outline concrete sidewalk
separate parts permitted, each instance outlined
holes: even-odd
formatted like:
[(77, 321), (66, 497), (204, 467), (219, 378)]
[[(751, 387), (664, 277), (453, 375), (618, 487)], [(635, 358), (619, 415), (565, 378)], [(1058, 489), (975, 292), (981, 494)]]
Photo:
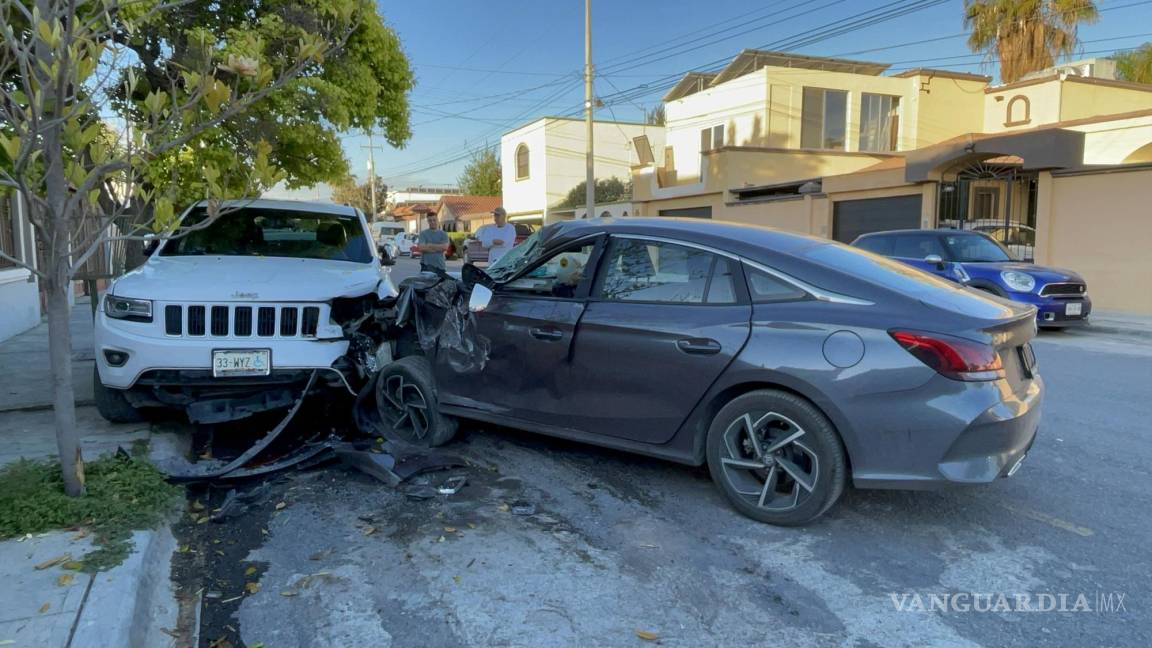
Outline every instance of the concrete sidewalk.
[[(43, 321), (38, 327), (0, 343), (0, 411), (50, 409), (52, 405), (51, 378), (48, 350), (48, 325)], [(92, 405), (92, 375), (94, 360), (93, 321), (88, 298), (80, 298), (72, 309), (71, 318), (71, 328), (73, 339), (73, 378), (76, 402), (81, 405)]]
[[(121, 566), (93, 575), (64, 570), (59, 565), (38, 570), (35, 566), (67, 554), (78, 560), (91, 549), (91, 537), (82, 538), (74, 531), (58, 531), (0, 543), (0, 646), (31, 646), (57, 648), (120, 646), (171, 646), (176, 640), (167, 633), (176, 629), (178, 608), (170, 576), (170, 563), (176, 544), (168, 527), (137, 532), (133, 536), (134, 550)], [(52, 459), (57, 453), (52, 406), (47, 323), (0, 344), (0, 467), (20, 459)], [(93, 335), (91, 310), (86, 300), (78, 302), (72, 311), (73, 365), (78, 427), (81, 431), (83, 456), (89, 461), (140, 440), (149, 441), (152, 457), (184, 452), (187, 435), (154, 433), (151, 423), (113, 425), (102, 419), (92, 405)]]

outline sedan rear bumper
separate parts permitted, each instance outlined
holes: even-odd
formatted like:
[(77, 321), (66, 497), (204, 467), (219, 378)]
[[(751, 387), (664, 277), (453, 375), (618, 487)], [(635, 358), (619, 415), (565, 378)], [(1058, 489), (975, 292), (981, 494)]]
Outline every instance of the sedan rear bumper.
[[(860, 488), (903, 489), (935, 489), (955, 484), (984, 484), (1012, 475), (1032, 447), (1040, 424), (1044, 383), (1037, 377), (1027, 383), (1018, 394), (1004, 381), (974, 383), (934, 400), (932, 407), (940, 416), (931, 428), (911, 430), (901, 436), (901, 448), (892, 454), (904, 458), (897, 466), (881, 460), (854, 467), (854, 485)], [(921, 418), (927, 424), (931, 418)]]

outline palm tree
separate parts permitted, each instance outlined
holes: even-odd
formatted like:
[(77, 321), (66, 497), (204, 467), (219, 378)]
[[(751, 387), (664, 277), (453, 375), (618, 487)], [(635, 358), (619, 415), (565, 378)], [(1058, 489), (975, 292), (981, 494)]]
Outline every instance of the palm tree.
[(1118, 77), (1124, 80), (1139, 83), (1152, 84), (1152, 42), (1148, 42), (1135, 49), (1116, 53), (1112, 58), (1116, 61)]
[(1012, 83), (1027, 74), (1053, 66), (1059, 57), (1072, 54), (1078, 42), (1077, 32), (1079, 24), (1095, 22), (1098, 16), (1097, 8), (1093, 0), (965, 0), (965, 27), (970, 30), (968, 44), (973, 51), (985, 53), (988, 58), (999, 61), (1001, 82)]

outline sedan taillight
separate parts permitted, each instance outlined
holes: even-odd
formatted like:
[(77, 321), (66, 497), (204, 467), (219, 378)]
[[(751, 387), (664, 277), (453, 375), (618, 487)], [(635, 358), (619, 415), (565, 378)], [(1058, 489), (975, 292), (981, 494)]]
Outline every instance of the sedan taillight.
[(986, 381), (998, 379), (1005, 375), (1001, 359), (992, 346), (971, 340), (948, 335), (915, 331), (894, 330), (889, 333), (902, 347), (922, 362), (947, 378), (964, 381)]

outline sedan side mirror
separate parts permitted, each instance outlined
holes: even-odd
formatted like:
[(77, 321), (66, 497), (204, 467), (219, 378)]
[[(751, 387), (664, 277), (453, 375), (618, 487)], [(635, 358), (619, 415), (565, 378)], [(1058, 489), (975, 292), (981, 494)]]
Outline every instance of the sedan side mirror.
[(484, 311), (489, 305), (493, 296), (492, 290), (481, 284), (475, 284), (472, 288), (468, 306), (470, 311), (475, 313)]
[(937, 268), (941, 270), (945, 269), (945, 265), (943, 260), (941, 256), (936, 254), (928, 254), (924, 259), (925, 262), (935, 264)]

